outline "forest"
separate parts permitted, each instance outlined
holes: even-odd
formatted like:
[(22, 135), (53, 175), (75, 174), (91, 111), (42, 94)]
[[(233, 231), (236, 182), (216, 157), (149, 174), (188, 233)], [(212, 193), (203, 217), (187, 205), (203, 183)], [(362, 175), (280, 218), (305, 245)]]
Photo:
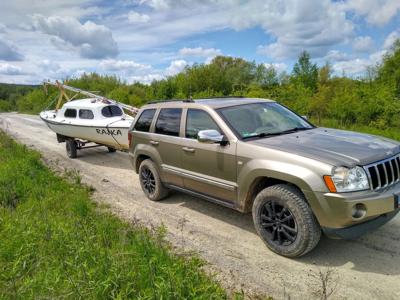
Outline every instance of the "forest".
[[(64, 80), (68, 85), (96, 92), (113, 99), (139, 107), (149, 101), (160, 99), (171, 99), (200, 98), (230, 95), (273, 99), (291, 108), (301, 115), (307, 115), (316, 125), (359, 130), (383, 135), (400, 140), (400, 115), (400, 40), (398, 40), (384, 57), (381, 63), (367, 68), (363, 77), (357, 78), (348, 77), (343, 74), (339, 76), (333, 73), (331, 64), (327, 62), (321, 67), (314, 63), (308, 52), (302, 52), (290, 73), (278, 73), (274, 68), (239, 58), (223, 56), (217, 56), (208, 64), (196, 64), (186, 67), (181, 73), (153, 82), (149, 85), (138, 83), (128, 84), (115, 76), (100, 75), (95, 73), (83, 74), (80, 78)], [(51, 105), (57, 94), (56, 90), (50, 90), (48, 95), (40, 88), (0, 85), (0, 111), (16, 110), (27, 113), (37, 113)]]

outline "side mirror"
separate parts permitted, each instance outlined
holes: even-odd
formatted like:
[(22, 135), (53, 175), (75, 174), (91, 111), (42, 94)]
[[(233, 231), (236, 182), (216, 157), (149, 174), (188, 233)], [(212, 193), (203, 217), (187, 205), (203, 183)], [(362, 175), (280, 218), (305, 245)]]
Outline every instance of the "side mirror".
[(302, 115), (301, 117), (306, 120), (308, 120), (308, 116), (306, 115)]
[(225, 136), (220, 134), (217, 130), (202, 130), (198, 132), (198, 135), (197, 140), (202, 143), (226, 145), (228, 141), (226, 140)]

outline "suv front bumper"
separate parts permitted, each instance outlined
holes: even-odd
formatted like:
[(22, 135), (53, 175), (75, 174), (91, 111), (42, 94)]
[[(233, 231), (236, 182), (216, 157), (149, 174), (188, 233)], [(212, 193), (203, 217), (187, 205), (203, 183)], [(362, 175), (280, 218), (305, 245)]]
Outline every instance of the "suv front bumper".
[[(305, 192), (305, 196), (309, 201), (314, 213), (325, 233), (330, 237), (343, 238), (354, 238), (365, 233), (381, 226), (393, 218), (399, 211), (400, 183), (387, 189), (378, 192), (369, 190), (349, 193), (327, 193)], [(356, 208), (360, 207), (363, 209), (361, 214), (355, 215)]]

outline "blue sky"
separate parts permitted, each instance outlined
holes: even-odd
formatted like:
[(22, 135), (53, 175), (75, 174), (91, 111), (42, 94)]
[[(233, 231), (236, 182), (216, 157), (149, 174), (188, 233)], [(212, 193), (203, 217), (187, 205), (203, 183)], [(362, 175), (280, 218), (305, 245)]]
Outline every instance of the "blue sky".
[(301, 51), (306, 50), (320, 66), (329, 60), (337, 74), (345, 74), (355, 77), (363, 75), (367, 66), (379, 63), (394, 41), (400, 37), (400, 0), (346, 0), (340, 1), (318, 0), (201, 0), (117, 0), (113, 1), (83, 0), (15, 0), (0, 2), (0, 82), (19, 83), (39, 83), (44, 80), (79, 76), (84, 72), (96, 72), (104, 74), (114, 74), (129, 82), (139, 81), (146, 83), (175, 74), (192, 63), (207, 63), (218, 54), (245, 58), (276, 68), (278, 72), (291, 72), (293, 64)]

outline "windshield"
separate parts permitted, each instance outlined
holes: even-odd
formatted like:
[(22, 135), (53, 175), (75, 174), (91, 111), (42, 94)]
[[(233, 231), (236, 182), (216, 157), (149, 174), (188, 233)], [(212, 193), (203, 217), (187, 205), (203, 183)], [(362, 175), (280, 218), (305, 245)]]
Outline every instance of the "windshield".
[(314, 128), (311, 124), (280, 104), (273, 102), (264, 102), (260, 103), (254, 103), (222, 108), (218, 109), (219, 112), (233, 129), (240, 138), (245, 139), (255, 137), (262, 137), (272, 135), (285, 134), (301, 130), (305, 130)]

